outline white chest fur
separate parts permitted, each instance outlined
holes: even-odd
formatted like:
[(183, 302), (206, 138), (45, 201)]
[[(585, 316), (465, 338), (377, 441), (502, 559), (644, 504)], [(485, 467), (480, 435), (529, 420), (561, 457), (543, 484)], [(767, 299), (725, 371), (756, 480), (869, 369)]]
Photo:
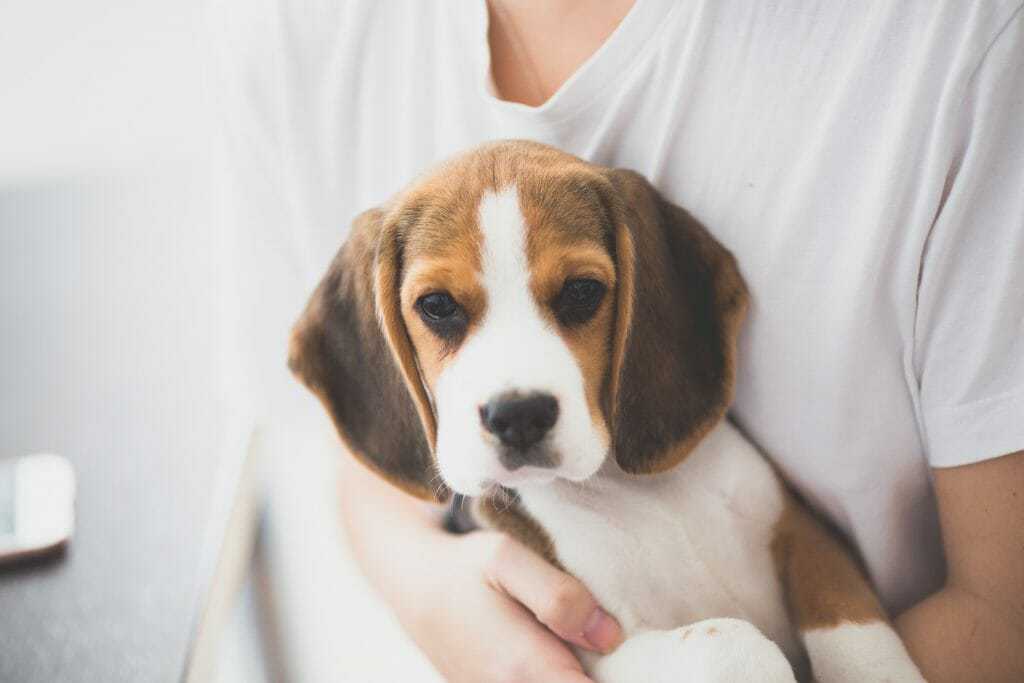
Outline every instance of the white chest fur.
[(588, 481), (578, 484), (562, 481), (518, 490), (525, 508), (550, 535), (561, 563), (588, 586), (600, 603), (619, 619), (628, 636), (652, 629), (670, 629), (710, 617), (737, 617), (751, 622), (790, 655), (797, 650), (795, 633), (788, 619), (770, 548), (775, 524), (783, 509), (786, 495), (774, 472), (756, 449), (727, 421), (715, 428), (679, 466), (661, 475), (627, 476), (612, 463)]

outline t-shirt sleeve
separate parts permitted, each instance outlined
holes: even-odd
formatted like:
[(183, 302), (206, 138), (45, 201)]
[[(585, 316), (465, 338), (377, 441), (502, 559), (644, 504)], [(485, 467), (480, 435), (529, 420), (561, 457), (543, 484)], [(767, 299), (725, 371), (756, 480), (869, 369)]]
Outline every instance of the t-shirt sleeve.
[(1024, 449), (1024, 12), (1018, 11), (996, 38), (969, 83), (963, 106), (963, 130), (957, 164), (951, 173), (946, 197), (925, 247), (920, 274), (914, 351), (921, 411), (929, 461), (935, 467), (955, 466), (996, 457)]
[(221, 359), (222, 378), (234, 412), (242, 413), (238, 418), (262, 428), (291, 423), (318, 407), (287, 369), (287, 350), (290, 331), (319, 275), (310, 264), (308, 206), (295, 171), (298, 154), (290, 131), (291, 111), (305, 105), (304, 93), (294, 82), (290, 60), (292, 42), (282, 25), (282, 17), (289, 16), (285, 0), (218, 0), (211, 12), (217, 47), (217, 90), (219, 121), (215, 159), (218, 173), (216, 196), (219, 210), (220, 244), (224, 266), (221, 285), (224, 299)]

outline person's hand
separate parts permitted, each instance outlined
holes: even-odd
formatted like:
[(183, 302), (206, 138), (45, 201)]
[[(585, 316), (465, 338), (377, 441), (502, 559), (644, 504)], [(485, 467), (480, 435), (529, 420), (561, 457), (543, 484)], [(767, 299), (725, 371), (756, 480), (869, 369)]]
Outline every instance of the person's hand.
[(621, 641), (621, 630), (615, 620), (604, 612), (581, 582), (556, 568), (511, 538), (495, 532), (481, 531), (458, 537), (441, 534), (425, 543), (419, 561), (408, 568), (410, 573), (433, 568), (434, 585), (424, 586), (426, 594), (403, 596), (416, 604), (394, 605), (410, 634), (449, 682), (520, 682), (585, 683), (590, 680), (565, 642), (602, 653), (612, 650)]
[(341, 462), (341, 514), (353, 554), (370, 580), (393, 609), (408, 632), (447, 680), (453, 683), (589, 683), (567, 642), (595, 651), (608, 652), (621, 641), (621, 627), (600, 608), (584, 585), (504, 534), (481, 530), (460, 537), (442, 531), (439, 517), (348, 459)]

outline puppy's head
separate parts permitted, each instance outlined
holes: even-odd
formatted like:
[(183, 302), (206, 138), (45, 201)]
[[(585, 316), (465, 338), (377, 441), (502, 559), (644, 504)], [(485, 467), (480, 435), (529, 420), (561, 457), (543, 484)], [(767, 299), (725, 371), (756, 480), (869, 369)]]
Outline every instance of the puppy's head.
[(443, 500), (450, 489), (476, 496), (492, 485), (516, 487), (560, 477), (580, 482), (594, 474), (610, 453), (627, 473), (653, 473), (676, 465), (723, 414), (732, 396), (736, 334), (748, 299), (733, 257), (683, 210), (663, 200), (647, 182), (634, 173), (597, 167), (546, 146), (508, 141), (483, 147), (452, 161), (424, 177), (387, 206), (361, 214), (293, 332), (290, 367), (323, 401), (351, 452), (395, 484), (420, 497)]

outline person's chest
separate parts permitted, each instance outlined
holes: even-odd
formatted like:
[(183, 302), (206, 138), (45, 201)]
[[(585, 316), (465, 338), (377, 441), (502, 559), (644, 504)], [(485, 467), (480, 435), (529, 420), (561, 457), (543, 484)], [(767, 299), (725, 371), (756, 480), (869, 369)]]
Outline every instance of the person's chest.
[(659, 43), (608, 85), (608, 94), (563, 120), (548, 120), (487, 95), (477, 45), (452, 45), (457, 28), (435, 24), (428, 33), (395, 24), (397, 51), (369, 50), (362, 70), (379, 76), (338, 86), (355, 88), (356, 108), (339, 114), (337, 148), (345, 181), (335, 183), (352, 212), (380, 202), (424, 168), (457, 151), (493, 138), (528, 137), (551, 143), (598, 163), (629, 167), (644, 173), (671, 199), (691, 211), (736, 254), (754, 297), (743, 339), (736, 410), (738, 419), (789, 471), (803, 473), (805, 486), (825, 475), (839, 487), (863, 487), (873, 466), (863, 458), (919, 457), (920, 450), (905, 355), (912, 341), (918, 260), (945, 181), (934, 112), (942, 91), (941, 69), (929, 78), (902, 66), (927, 52), (927, 44), (892, 30), (884, 14), (867, 21), (839, 8), (815, 13), (782, 8), (765, 17), (741, 3), (699, 4), (672, 14), (683, 29), (657, 35)]
[[(424, 12), (423, 21), (380, 23), (366, 38), (360, 67), (323, 86), (332, 108), (318, 120), (324, 131), (321, 168), (331, 173), (321, 193), (322, 225), (343, 226), (352, 214), (381, 202), (425, 168), (458, 151), (493, 138), (526, 137), (553, 144), (597, 163), (631, 168), (647, 175), (668, 198), (688, 209), (735, 253), (754, 299), (742, 337), (734, 418), (808, 499), (856, 539), (887, 598), (927, 584), (925, 566), (938, 546), (934, 508), (918, 425), (912, 353), (919, 260), (955, 154), (956, 102), (967, 61), (947, 45), (962, 42), (956, 16), (930, 16), (928, 2), (862, 12), (845, 4), (764, 6), (732, 2), (682, 4), (642, 56), (609, 78), (606, 90), (563, 117), (498, 101), (486, 91), (483, 35), (469, 36), (438, 13)], [(922, 561), (886, 578), (895, 546), (917, 547)], [(313, 236), (318, 251), (330, 255), (343, 235), (333, 228)], [(877, 536), (880, 520), (888, 520), (887, 538)]]

